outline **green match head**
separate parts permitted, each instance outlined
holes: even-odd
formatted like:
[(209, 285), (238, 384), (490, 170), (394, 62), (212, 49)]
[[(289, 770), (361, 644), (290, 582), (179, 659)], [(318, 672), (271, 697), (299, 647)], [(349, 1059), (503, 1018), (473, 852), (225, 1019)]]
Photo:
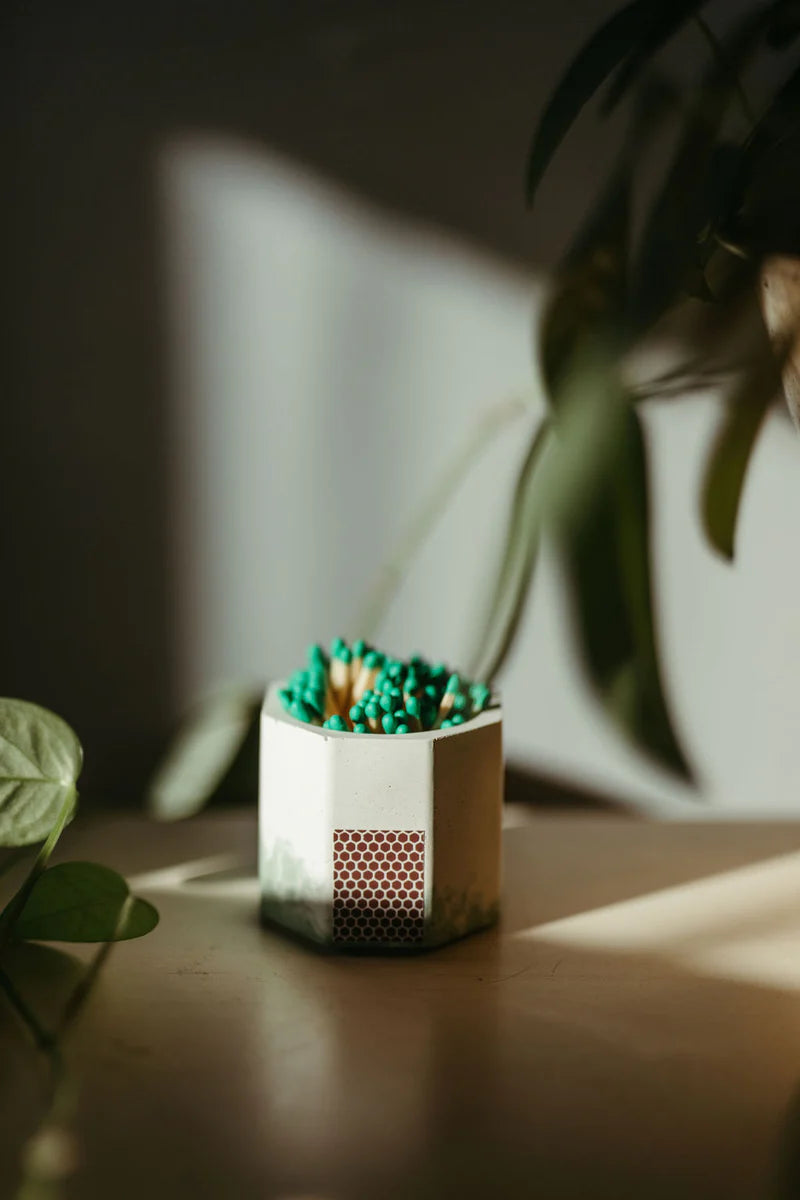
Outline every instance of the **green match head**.
[(421, 700), (417, 697), (412, 695), (407, 697), (405, 701), (405, 709), (412, 718), (421, 719), (422, 707)]
[(312, 722), (316, 714), (313, 711), (302, 699), (295, 698), (292, 702), (289, 710), (292, 716), (301, 721), (308, 722)]
[(408, 725), (404, 723), (397, 724), (395, 731), (396, 734), (409, 734), (410, 730)]
[(320, 666), (324, 669), (327, 665), (328, 659), (322, 646), (318, 643), (312, 643), (307, 648), (306, 657), (310, 667)]
[(461, 681), (460, 676), (456, 673), (452, 673), (448, 679), (446, 687), (446, 693), (453, 694), (458, 693), (461, 688)]
[(363, 658), (367, 649), (367, 643), (362, 639), (358, 639), (353, 644), (352, 651), (354, 656), (358, 658)]
[(380, 706), (384, 713), (391, 713), (396, 705), (394, 699), (387, 691), (381, 695), (379, 702)]
[(455, 727), (465, 723), (466, 718), (463, 713), (459, 712), (454, 712), (450, 719), (450, 724)]
[(362, 722), (354, 722), (353, 728), (353, 732), (358, 733), (369, 733), (370, 731), (368, 725)]
[(363, 720), (364, 712), (364, 708), (362, 703), (357, 703), (352, 706), (349, 711), (349, 718), (355, 723), (361, 722)]
[(342, 732), (346, 732), (348, 727), (343, 718), (338, 714), (334, 714), (325, 722), (323, 727), (332, 730)]
[(396, 730), (396, 723), (393, 716), (390, 712), (385, 712), (382, 718), (381, 722), (383, 729), (386, 734), (393, 734)]
[(318, 715), (322, 715), (325, 705), (325, 693), (315, 689), (307, 688), (302, 694), (302, 698), (303, 702), (315, 711)]

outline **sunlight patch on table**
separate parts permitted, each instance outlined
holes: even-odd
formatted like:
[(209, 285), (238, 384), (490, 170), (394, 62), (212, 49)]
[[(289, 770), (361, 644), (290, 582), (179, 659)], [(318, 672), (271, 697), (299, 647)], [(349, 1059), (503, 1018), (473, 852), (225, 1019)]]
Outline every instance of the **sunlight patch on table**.
[(669, 888), (526, 929), (517, 937), (595, 952), (605, 952), (671, 963), (701, 975), (800, 991), (800, 851), (693, 882)]

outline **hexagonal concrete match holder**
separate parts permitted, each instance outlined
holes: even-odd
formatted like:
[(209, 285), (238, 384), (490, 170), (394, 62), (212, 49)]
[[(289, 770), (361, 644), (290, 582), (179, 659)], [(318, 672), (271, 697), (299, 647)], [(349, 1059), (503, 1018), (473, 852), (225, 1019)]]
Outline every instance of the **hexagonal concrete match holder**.
[(332, 731), (295, 720), (282, 711), (277, 684), (269, 689), (262, 711), (260, 737), (259, 858), (263, 918), (324, 945), (339, 949), (406, 950), (437, 946), (495, 922), (499, 909), (501, 820), (503, 787), (502, 710), (497, 706), (454, 728), (403, 735), (361, 734)]

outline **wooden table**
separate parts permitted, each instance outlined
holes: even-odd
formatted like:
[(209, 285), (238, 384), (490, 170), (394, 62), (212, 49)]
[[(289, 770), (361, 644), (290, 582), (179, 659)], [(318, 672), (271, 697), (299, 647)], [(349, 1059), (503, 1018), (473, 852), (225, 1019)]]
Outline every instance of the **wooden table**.
[[(148, 938), (116, 948), (70, 1046), (80, 1081), (77, 1131), (83, 1162), (67, 1191), (68, 1200), (290, 1200), (397, 1200), (506, 1197), (720, 1200), (800, 1194), (800, 824), (650, 824), (613, 816), (533, 817), (512, 808), (506, 833), (506, 902), (502, 927), (424, 956), (403, 959), (323, 956), (258, 925), (254, 865), (255, 823), (252, 815), (209, 816), (184, 825), (153, 826), (137, 818), (99, 819), (67, 832), (63, 848), (69, 858), (96, 858), (125, 872), (161, 909), (161, 926)], [(34, 1124), (44, 1076), (12, 1014), (0, 1008), (0, 1196), (11, 1195), (18, 1148)], [(37, 968), (46, 985), (47, 954)]]

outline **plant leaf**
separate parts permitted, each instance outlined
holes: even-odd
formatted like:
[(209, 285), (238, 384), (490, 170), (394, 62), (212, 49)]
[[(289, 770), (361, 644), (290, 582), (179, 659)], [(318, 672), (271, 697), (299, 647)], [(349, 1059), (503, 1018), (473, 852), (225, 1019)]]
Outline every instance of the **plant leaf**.
[(118, 873), (104, 866), (88, 862), (66, 862), (50, 867), (38, 877), (14, 926), (14, 935), (17, 939), (71, 942), (107, 942), (137, 938), (151, 931), (159, 921), (155, 907), (142, 899), (131, 897), (127, 883)]
[(725, 413), (707, 463), (702, 490), (701, 511), (704, 531), (712, 547), (730, 561), (734, 557), (736, 528), (744, 483), (749, 463), (768, 408), (780, 390), (779, 366), (771, 349), (767, 347), (753, 362), (728, 399)]
[(798, 66), (777, 91), (739, 153), (736, 175), (730, 188), (725, 209), (721, 212), (718, 223), (723, 237), (747, 249), (754, 257), (769, 254), (800, 255), (800, 204), (797, 199), (800, 180), (800, 66)]
[(621, 310), (624, 298), (630, 216), (630, 181), (627, 160), (614, 173), (604, 194), (566, 257), (541, 322), (539, 339), (541, 366), (550, 402), (557, 405), (565, 371), (569, 370), (576, 347), (592, 340), (602, 341), (613, 335), (614, 316)]
[[(257, 723), (263, 692), (249, 689), (224, 690), (205, 699), (189, 715), (175, 736), (149, 787), (147, 801), (150, 814), (162, 820), (178, 820), (194, 815), (203, 808), (222, 786), (226, 778), (234, 768)], [(252, 773), (253, 799), (256, 794), (257, 784), (255, 769)]]
[(714, 210), (720, 199), (713, 164), (713, 151), (729, 104), (738, 91), (740, 74), (749, 62), (780, 4), (774, 3), (750, 11), (721, 44), (721, 54), (708, 68), (687, 117), (683, 132), (669, 168), (648, 216), (632, 276), (628, 323), (633, 334), (643, 334), (677, 299), (696, 265), (703, 232), (716, 214)]
[(662, 688), (657, 654), (652, 599), (649, 530), (649, 506), (646, 447), (636, 411), (619, 396), (616, 407), (618, 422), (592, 486), (591, 497), (572, 507), (560, 526), (566, 578), (573, 603), (580, 649), (588, 678), (609, 715), (632, 742), (665, 768), (687, 781), (692, 773), (674, 732)]
[(632, 206), (632, 181), (634, 166), (641, 163), (641, 150), (648, 143), (674, 101), (674, 90), (662, 81), (654, 79), (641, 91), (615, 165), (597, 201), (571, 245), (561, 265), (541, 323), (539, 341), (541, 366), (551, 403), (557, 407), (565, 375), (571, 371), (573, 356), (579, 352), (584, 358), (593, 343), (593, 358), (608, 360), (614, 347), (621, 350), (625, 336), (624, 321), (628, 284)]
[(544, 172), (564, 137), (584, 106), (611, 73), (636, 45), (648, 28), (654, 6), (651, 0), (632, 0), (608, 19), (586, 42), (557, 85), (539, 121), (529, 153), (526, 176), (526, 189), (528, 204), (532, 202)]
[(469, 669), (472, 676), (489, 682), (496, 676), (513, 644), (532, 578), (545, 514), (546, 490), (541, 468), (552, 433), (549, 421), (545, 419), (534, 433), (517, 478), (503, 554), (488, 607), (481, 628)]
[(47, 710), (29, 702), (2, 698), (0, 702), (0, 846), (19, 846), (31, 844), (46, 838), (72, 793), (74, 806), (75, 786), (82, 764), (81, 746), (75, 734), (63, 720)]

